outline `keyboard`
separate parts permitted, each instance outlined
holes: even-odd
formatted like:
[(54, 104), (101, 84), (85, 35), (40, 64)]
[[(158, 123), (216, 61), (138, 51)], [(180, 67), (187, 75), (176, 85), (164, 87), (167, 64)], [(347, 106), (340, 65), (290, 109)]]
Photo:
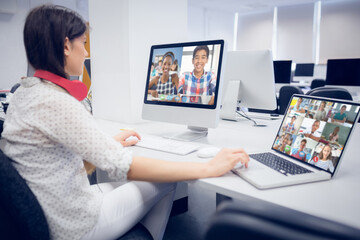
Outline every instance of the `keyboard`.
[(199, 145), (193, 142), (185, 142), (164, 138), (159, 136), (149, 135), (142, 135), (140, 140), (136, 145), (136, 146), (155, 150), (181, 155), (186, 155), (195, 151), (200, 147)]
[(275, 170), (287, 176), (292, 175), (308, 173), (312, 172), (312, 171), (298, 165), (294, 163), (269, 152), (265, 152), (267, 153), (250, 154), (249, 156), (254, 159)]

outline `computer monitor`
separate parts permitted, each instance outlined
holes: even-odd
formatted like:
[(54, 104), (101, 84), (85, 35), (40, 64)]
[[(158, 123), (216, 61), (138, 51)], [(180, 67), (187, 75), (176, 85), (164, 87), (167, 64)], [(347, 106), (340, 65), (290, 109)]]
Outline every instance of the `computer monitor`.
[(273, 61), (274, 69), (275, 84), (290, 84), (291, 78), (291, 69), (292, 61), (290, 60), (275, 60), (277, 61)]
[(360, 58), (356, 58), (358, 59), (330, 59), (327, 61), (326, 84), (327, 85), (331, 85), (354, 86), (360, 86)]
[[(181, 134), (172, 136), (172, 138), (183, 140), (191, 140), (207, 135), (207, 128), (214, 128), (218, 126), (222, 84), (222, 68), (224, 48), (224, 40), (212, 40), (207, 41), (176, 43), (151, 46), (142, 113), (143, 119), (188, 125), (187, 126), (192, 131), (182, 132)], [(172, 70), (170, 66), (177, 63)]]
[(297, 63), (296, 66), (294, 76), (311, 77), (314, 75), (314, 63)]
[(226, 65), (224, 74), (225, 80), (225, 90), (223, 111), (220, 116), (224, 119), (235, 120), (237, 107), (252, 109), (271, 110), (271, 111), (277, 109), (276, 93), (275, 89), (274, 72), (272, 53), (270, 50), (258, 50), (254, 51), (231, 51), (227, 53)]

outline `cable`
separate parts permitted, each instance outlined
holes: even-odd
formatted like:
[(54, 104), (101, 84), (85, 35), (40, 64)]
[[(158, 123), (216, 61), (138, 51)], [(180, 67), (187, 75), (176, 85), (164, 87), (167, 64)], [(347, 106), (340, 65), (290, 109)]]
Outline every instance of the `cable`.
[(243, 108), (239, 108), (240, 110), (241, 111), (236, 111), (237, 114), (253, 122), (255, 124), (252, 126), (257, 127), (264, 127), (268, 126), (264, 124), (259, 124), (254, 120), (247, 115), (242, 109)]

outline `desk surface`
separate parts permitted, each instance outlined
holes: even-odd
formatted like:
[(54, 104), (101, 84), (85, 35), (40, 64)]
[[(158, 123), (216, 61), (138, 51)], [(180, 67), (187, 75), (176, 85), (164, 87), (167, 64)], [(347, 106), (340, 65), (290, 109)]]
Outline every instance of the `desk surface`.
[[(189, 182), (224, 195), (235, 198), (255, 198), (267, 201), (304, 212), (344, 223), (360, 229), (360, 175), (358, 171), (360, 164), (359, 158), (360, 154), (360, 148), (357, 146), (360, 141), (360, 126), (357, 124), (355, 131), (343, 157), (341, 165), (336, 176), (329, 181), (304, 184), (265, 190), (258, 190), (244, 180), (232, 173), (230, 173), (218, 178), (210, 178), (193, 181)], [(262, 120), (258, 122), (267, 123), (269, 127), (252, 127), (252, 122), (245, 120), (239, 122), (221, 121), (217, 129), (209, 129), (208, 137), (195, 141), (201, 145), (206, 145), (208, 144), (220, 147), (243, 147), (248, 153), (267, 150), (271, 147), (282, 120)], [(181, 125), (153, 122), (145, 122), (137, 124), (124, 124), (98, 119), (97, 121), (103, 130), (113, 135), (119, 132), (120, 128), (133, 128), (140, 133), (157, 135), (164, 134), (168, 131), (170, 132), (174, 129), (181, 131), (187, 128)], [(186, 156), (182, 156), (136, 147), (131, 147), (137, 155), (149, 156), (174, 161), (195, 161), (200, 162), (209, 160), (198, 158), (194, 152)]]

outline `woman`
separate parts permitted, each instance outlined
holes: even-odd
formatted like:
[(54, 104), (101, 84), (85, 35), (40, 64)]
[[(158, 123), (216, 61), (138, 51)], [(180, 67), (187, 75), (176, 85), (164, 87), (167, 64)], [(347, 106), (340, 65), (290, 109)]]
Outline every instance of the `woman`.
[(346, 105), (342, 105), (342, 108), (341, 106), (340, 112), (337, 113), (333, 116), (332, 121), (335, 122), (341, 123), (345, 123), (345, 122), (347, 119), (347, 114), (345, 113), (347, 109)]
[(315, 157), (308, 162), (310, 163), (325, 170), (330, 170), (328, 171), (332, 172), (334, 171), (334, 167), (331, 159), (332, 155), (331, 150), (332, 152), (332, 147), (329, 145), (325, 145), (320, 152), (318, 157)]
[(314, 117), (315, 117), (316, 120), (319, 120), (324, 121), (326, 116), (325, 105), (326, 107), (326, 102), (324, 101), (323, 100), (320, 104), (320, 106)]
[(339, 126), (336, 126), (333, 131), (329, 136), (329, 140), (330, 142), (334, 142), (338, 141), (340, 128)]
[[(173, 62), (174, 56), (173, 52), (168, 52), (164, 54), (163, 59), (162, 70), (162, 74), (163, 75), (154, 77), (149, 83), (148, 92), (150, 94), (154, 97), (158, 97), (159, 94), (169, 95), (173, 95), (177, 94), (177, 90), (179, 82), (178, 74), (174, 74), (170, 75), (171, 66)], [(156, 89), (152, 89), (155, 85)]]
[[(136, 132), (130, 131), (121, 133), (112, 138), (100, 130), (92, 116), (80, 102), (86, 97), (87, 91), (86, 86), (78, 81), (69, 81), (69, 75), (82, 75), (84, 59), (88, 54), (85, 48), (87, 26), (84, 21), (76, 12), (60, 6), (44, 5), (30, 11), (26, 19), (24, 30), (24, 42), (28, 61), (36, 70), (35, 76), (21, 79), (21, 85), (15, 93), (8, 110), (4, 125), (2, 150), (6, 155), (14, 160), (14, 165), (20, 174), (26, 181), (40, 203), (48, 223), (52, 239), (115, 239), (124, 234), (141, 220), (155, 239), (162, 239), (173, 199), (175, 184), (165, 182), (172, 182), (209, 177), (220, 176), (229, 171), (241, 160), (247, 167), (248, 155), (241, 149), (223, 149), (213, 159), (206, 163), (197, 163), (189, 162), (183, 163), (166, 161), (144, 157), (133, 156), (130, 150), (123, 147), (135, 144), (137, 140), (125, 141), (130, 136), (140, 137)], [(90, 186), (84, 166), (83, 159), (108, 173), (110, 177), (116, 180), (140, 180), (141, 182), (132, 181), (114, 189), (113, 184), (103, 184)]]

